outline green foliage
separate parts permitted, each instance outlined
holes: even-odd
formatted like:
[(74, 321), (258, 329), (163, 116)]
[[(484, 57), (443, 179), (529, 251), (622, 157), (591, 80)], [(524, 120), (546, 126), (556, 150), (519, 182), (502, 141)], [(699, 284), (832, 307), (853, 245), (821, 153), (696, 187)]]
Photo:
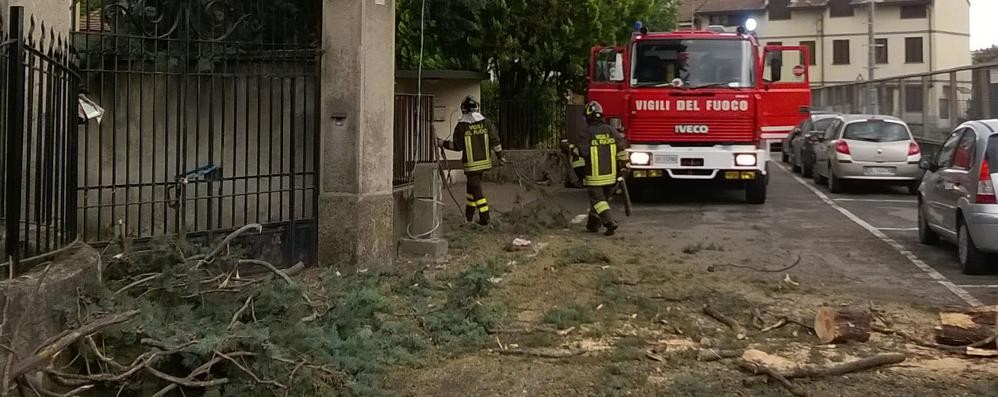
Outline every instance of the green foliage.
[(493, 72), (497, 76), (503, 99), (537, 98), (537, 94), (553, 89), (558, 93), (569, 88), (583, 92), (590, 47), (602, 44), (620, 44), (628, 39), (633, 21), (642, 20), (656, 30), (672, 29), (674, 23), (677, 0), (626, 0), (608, 1), (586, 0), (547, 0), (543, 2), (520, 0), (487, 1), (483, 0), (425, 0), (425, 14), (420, 11), (424, 0), (400, 0), (396, 2), (397, 18), (396, 43), (398, 68), (415, 69), (420, 63), (420, 15), (425, 17), (423, 67), (429, 69), (464, 69)]
[(674, 378), (664, 395), (683, 397), (711, 397), (723, 394), (723, 391), (716, 385), (711, 382), (711, 377), (702, 374), (694, 373), (682, 373)]
[(582, 324), (592, 322), (594, 317), (592, 309), (586, 306), (575, 303), (571, 303), (561, 307), (556, 307), (547, 312), (544, 317), (544, 322), (554, 325), (559, 329), (565, 329)]
[(613, 263), (612, 259), (605, 253), (598, 251), (589, 245), (583, 245), (579, 244), (563, 249), (557, 262), (558, 265), (563, 266), (575, 264), (602, 264), (609, 265)]
[(994, 62), (998, 62), (998, 45), (994, 45), (988, 48), (978, 50), (973, 52), (973, 63), (976, 64), (989, 63)]
[(438, 310), (426, 316), (426, 327), (437, 343), (459, 347), (474, 347), (480, 345), (486, 338), (488, 330), (495, 329), (504, 313), (501, 307), (490, 305), (482, 302), (483, 298), (487, 297), (495, 287), (494, 280), (508, 270), (506, 265), (493, 261), (488, 263), (471, 266), (456, 277), (448, 294), (447, 302)]

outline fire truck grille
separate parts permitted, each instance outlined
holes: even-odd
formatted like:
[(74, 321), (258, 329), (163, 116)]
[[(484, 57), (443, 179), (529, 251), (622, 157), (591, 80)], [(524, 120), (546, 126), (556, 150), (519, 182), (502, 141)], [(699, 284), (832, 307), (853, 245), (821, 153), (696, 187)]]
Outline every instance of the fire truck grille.
[[(751, 118), (743, 119), (723, 119), (719, 118), (711, 119), (702, 118), (677, 120), (671, 119), (647, 119), (638, 118), (631, 120), (631, 128), (628, 134), (629, 139), (639, 142), (746, 142), (754, 140), (753, 122)], [(707, 126), (707, 132), (703, 134), (703, 126)]]

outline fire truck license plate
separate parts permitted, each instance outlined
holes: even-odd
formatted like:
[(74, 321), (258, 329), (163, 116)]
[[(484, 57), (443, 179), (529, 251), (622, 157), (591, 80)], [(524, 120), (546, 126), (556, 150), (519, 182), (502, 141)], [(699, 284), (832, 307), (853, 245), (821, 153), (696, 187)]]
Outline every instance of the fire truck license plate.
[(656, 154), (654, 157), (654, 162), (657, 164), (674, 165), (679, 163), (679, 159), (678, 155), (668, 155)]
[(892, 167), (864, 167), (864, 174), (867, 176), (892, 176), (896, 174), (896, 168)]

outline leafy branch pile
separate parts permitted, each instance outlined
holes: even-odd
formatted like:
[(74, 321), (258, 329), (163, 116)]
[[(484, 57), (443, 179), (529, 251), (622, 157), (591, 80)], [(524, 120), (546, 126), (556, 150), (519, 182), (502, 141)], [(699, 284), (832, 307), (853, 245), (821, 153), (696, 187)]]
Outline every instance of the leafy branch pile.
[[(41, 395), (119, 395), (166, 396), (170, 395), (311, 396), (386, 394), (379, 383), (388, 366), (416, 364), (437, 346), (473, 346), (484, 341), (487, 330), (494, 327), (502, 311), (480, 302), (495, 285), (490, 281), (506, 270), (498, 265), (477, 265), (458, 275), (444, 287), (390, 275), (362, 275), (343, 277), (331, 272), (308, 272), (309, 277), (295, 278), (304, 266), (280, 270), (263, 261), (242, 259), (228, 246), (234, 236), (258, 227), (254, 224), (233, 234), (213, 249), (199, 254), (181, 242), (157, 242), (148, 251), (120, 253), (103, 271), (104, 282), (88, 286), (76, 299), (57, 308), (67, 330), (36, 348), (33, 356), (15, 360), (3, 374), (0, 396), (17, 391), (37, 390)], [(68, 394), (45, 389), (44, 384), (62, 385)], [(393, 276), (401, 287), (391, 285)]]

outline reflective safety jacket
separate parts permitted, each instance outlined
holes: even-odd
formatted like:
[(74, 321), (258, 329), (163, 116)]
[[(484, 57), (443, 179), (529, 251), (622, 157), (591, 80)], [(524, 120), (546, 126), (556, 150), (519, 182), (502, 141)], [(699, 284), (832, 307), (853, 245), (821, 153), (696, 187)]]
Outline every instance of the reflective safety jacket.
[(584, 179), (584, 186), (605, 186), (612, 185), (617, 181), (618, 161), (627, 162), (626, 144), (624, 136), (611, 126), (605, 123), (598, 122), (589, 125), (584, 136), (584, 140), (579, 146), (579, 150), (586, 163), (586, 173)]
[(492, 156), (490, 152), (494, 151), (499, 155), (502, 151), (501, 143), (494, 123), (482, 117), (473, 123), (466, 120), (460, 121), (455, 128), (453, 140), (445, 142), (444, 146), (448, 149), (456, 151), (462, 151), (462, 160), (465, 172), (479, 172), (491, 169), (492, 165)]

